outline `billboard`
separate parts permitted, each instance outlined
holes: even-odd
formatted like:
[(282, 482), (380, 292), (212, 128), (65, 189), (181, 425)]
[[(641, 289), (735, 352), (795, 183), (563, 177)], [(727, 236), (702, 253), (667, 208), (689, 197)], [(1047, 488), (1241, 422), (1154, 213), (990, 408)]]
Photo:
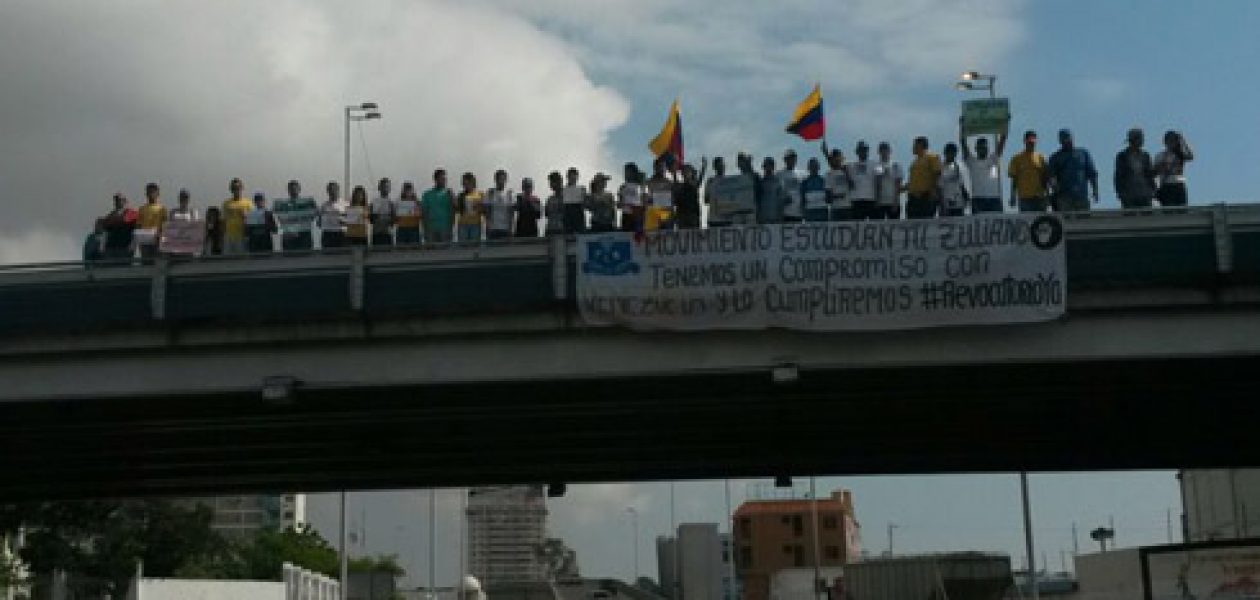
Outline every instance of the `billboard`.
[(1149, 547), (1141, 550), (1144, 593), (1145, 600), (1227, 600), (1260, 599), (1260, 539)]

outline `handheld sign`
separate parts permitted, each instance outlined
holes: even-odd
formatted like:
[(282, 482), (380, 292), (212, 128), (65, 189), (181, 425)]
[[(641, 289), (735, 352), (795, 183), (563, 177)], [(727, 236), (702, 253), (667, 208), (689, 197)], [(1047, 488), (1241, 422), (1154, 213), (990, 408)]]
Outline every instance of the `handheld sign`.
[(713, 189), (711, 196), (710, 210), (717, 214), (719, 221), (730, 221), (733, 215), (753, 213), (755, 206), (755, 181), (751, 176), (743, 174), (725, 176), (712, 180), (709, 184)]
[(289, 234), (310, 232), (318, 210), (316, 201), (312, 198), (304, 197), (295, 199), (278, 199), (273, 202), (273, 214), (280, 227), (282, 233)]
[(962, 129), (964, 135), (996, 134), (1005, 131), (1011, 117), (1008, 98), (995, 98), (993, 99), (975, 99), (962, 101), (961, 121)]
[(167, 254), (190, 255), (194, 256), (202, 254), (206, 233), (206, 226), (204, 220), (188, 220), (186, 221), (170, 221), (166, 223), (161, 235), (159, 246), (160, 251)]

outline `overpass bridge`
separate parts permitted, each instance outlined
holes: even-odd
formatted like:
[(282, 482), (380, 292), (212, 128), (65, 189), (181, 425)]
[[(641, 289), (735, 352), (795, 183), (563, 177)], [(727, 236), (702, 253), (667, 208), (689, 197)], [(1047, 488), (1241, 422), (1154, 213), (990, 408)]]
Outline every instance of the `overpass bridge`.
[(1129, 215), (1099, 213), (1067, 220), (1068, 316), (1039, 324), (837, 333), (786, 331), (638, 332), (584, 325), (576, 309), (574, 242), (537, 240), (498, 245), (240, 257), (107, 268), (71, 263), (6, 266), (0, 278), (0, 498), (455, 485), (498, 482), (590, 481), (812, 474), (1193, 467), (1260, 464), (1260, 444), (1253, 444), (1260, 373), (1260, 207), (1220, 205), (1181, 213)]

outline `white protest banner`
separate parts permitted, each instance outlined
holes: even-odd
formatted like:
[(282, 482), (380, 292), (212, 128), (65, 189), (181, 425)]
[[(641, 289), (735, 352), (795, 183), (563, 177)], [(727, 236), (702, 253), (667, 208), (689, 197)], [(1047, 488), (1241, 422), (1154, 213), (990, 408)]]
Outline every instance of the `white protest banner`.
[(168, 221), (164, 226), (159, 246), (161, 252), (169, 254), (192, 255), (200, 255), (203, 251), (206, 232), (206, 226), (204, 220), (189, 220), (185, 221)]
[(579, 310), (587, 324), (621, 325), (639, 329), (697, 330), (783, 328), (826, 331), (904, 329), (937, 326), (1033, 322), (1054, 319), (1065, 313), (1066, 277), (1062, 222), (1050, 215), (994, 215), (918, 221), (837, 222), (721, 227), (711, 229), (589, 235), (579, 237), (577, 287)]
[(281, 232), (287, 234), (310, 232), (318, 210), (317, 203), (313, 198), (303, 197), (304, 198), (288, 199), (289, 198), (275, 200), (273, 204), (273, 213)]
[(712, 187), (710, 210), (714, 215), (713, 221), (730, 222), (734, 220), (734, 216), (740, 214), (751, 214), (755, 208), (755, 180), (751, 175), (738, 174), (712, 179), (708, 185)]

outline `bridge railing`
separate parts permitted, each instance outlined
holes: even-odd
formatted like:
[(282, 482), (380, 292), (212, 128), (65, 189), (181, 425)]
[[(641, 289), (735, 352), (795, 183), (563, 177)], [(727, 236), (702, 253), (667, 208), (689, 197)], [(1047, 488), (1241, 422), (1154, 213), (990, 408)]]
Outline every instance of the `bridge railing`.
[[(76, 261), (0, 266), (0, 332), (65, 332), (125, 328), (167, 328), (181, 324), (277, 322), (325, 319), (377, 319), (401, 316), (442, 318), (447, 316), (572, 310), (575, 243), (558, 237), (474, 245), (448, 245), (416, 248), (354, 249), (192, 259), (160, 258), (148, 265), (85, 264)], [(1069, 285), (1072, 291), (1128, 289), (1190, 289), (1200, 297), (1213, 297), (1223, 287), (1260, 285), (1260, 205), (1218, 205), (1174, 211), (1097, 211), (1065, 218)]]

